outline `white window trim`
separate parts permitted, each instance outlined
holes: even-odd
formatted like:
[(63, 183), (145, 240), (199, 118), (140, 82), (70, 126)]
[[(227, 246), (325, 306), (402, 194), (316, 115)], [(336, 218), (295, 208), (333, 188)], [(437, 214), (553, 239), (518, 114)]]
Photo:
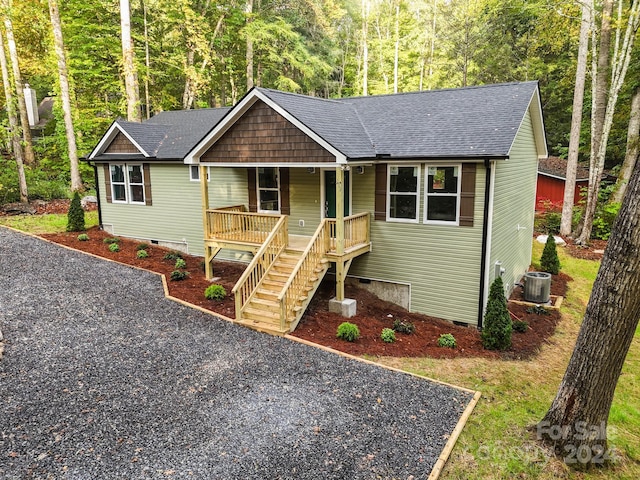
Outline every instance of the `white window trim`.
[[(429, 164), (425, 164), (424, 190), (423, 223), (431, 225), (459, 226), (460, 214), (461, 192), (462, 170), (462, 164), (450, 164), (446, 163), (437, 165)], [(441, 194), (437, 193), (429, 193), (428, 188), (428, 167), (442, 168), (443, 167), (457, 167), (458, 171), (457, 182), (457, 194), (445, 193)], [(455, 196), (457, 200), (456, 203), (456, 217), (455, 221), (433, 220), (427, 220), (428, 210), (428, 201), (430, 196), (446, 196), (450, 197)]]
[[(130, 204), (141, 205), (146, 205), (146, 197), (144, 185), (145, 185), (145, 175), (144, 168), (142, 164), (126, 164), (127, 170), (127, 174), (125, 179), (127, 183), (127, 192), (129, 195), (128, 199)], [(141, 171), (142, 181), (139, 183), (131, 183), (129, 173), (129, 167), (139, 166)], [(142, 186), (142, 201), (136, 201), (132, 200), (131, 189), (133, 185)]]
[[(420, 208), (421, 164), (387, 164), (387, 171), (386, 204), (386, 222), (405, 223), (413, 223), (417, 224), (420, 220), (419, 209)], [(390, 216), (391, 204), (391, 198), (392, 194), (390, 191), (391, 167), (412, 167), (417, 169), (417, 180), (416, 187), (417, 191), (415, 193), (411, 192), (394, 192), (394, 194), (403, 195), (410, 195), (412, 194), (416, 196), (416, 215), (414, 219), (396, 218)]]
[[(195, 182), (199, 182), (200, 180), (199, 175), (199, 171), (200, 165), (196, 164), (197, 165), (189, 165), (189, 175), (190, 181)], [(211, 167), (207, 166), (207, 182), (210, 182), (210, 168)], [(198, 178), (194, 178), (193, 175), (193, 170), (198, 171)]]
[[(109, 171), (112, 203), (127, 204), (128, 202), (128, 196), (127, 175), (128, 177), (127, 165), (123, 163), (109, 163)], [(124, 182), (114, 182), (113, 178), (112, 169), (111, 171), (112, 166), (120, 166), (123, 171)], [(115, 185), (124, 185), (125, 199), (123, 200), (116, 200)]]
[[(280, 167), (256, 167), (256, 184), (257, 206), (257, 213), (263, 213), (280, 214), (282, 205), (281, 200)], [(278, 195), (278, 210), (265, 210), (260, 208), (261, 203), (260, 198), (260, 190), (271, 191), (277, 191)], [(276, 172), (277, 188), (260, 188), (260, 177), (259, 168), (275, 168)]]
[[(111, 187), (111, 198), (112, 203), (139, 205), (146, 205), (145, 178), (145, 173), (143, 163), (109, 163), (109, 171)], [(125, 200), (116, 200), (114, 185), (123, 185), (122, 181), (114, 183), (110, 167), (114, 165), (122, 166), (124, 174)], [(129, 167), (138, 165), (141, 169), (142, 177), (142, 183), (131, 183), (129, 177)], [(130, 189), (131, 185), (142, 185), (143, 200), (140, 202), (131, 200), (131, 193)]]

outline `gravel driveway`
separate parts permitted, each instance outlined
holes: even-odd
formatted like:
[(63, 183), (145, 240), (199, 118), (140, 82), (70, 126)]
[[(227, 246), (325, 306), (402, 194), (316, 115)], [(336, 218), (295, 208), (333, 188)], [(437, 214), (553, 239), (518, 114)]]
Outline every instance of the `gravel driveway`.
[(0, 326), (5, 338), (5, 352), (0, 364), (0, 478), (94, 479), (99, 478), (315, 479), (426, 478), (472, 395), (463, 391), (346, 358), (285, 339), (253, 332), (164, 298), (160, 279), (155, 275), (82, 254), (0, 227)]

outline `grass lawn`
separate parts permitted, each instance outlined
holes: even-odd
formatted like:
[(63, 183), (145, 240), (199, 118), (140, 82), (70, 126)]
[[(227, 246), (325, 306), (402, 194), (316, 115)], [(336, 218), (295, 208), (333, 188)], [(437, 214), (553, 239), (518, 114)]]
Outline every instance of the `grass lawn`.
[[(36, 234), (64, 232), (66, 230), (67, 218), (67, 214), (46, 214), (42, 215), (27, 215), (5, 216), (0, 216), (0, 225), (5, 225), (20, 230)], [(85, 212), (85, 225), (87, 229), (98, 225), (98, 211), (92, 211), (90, 212)]]
[[(560, 247), (559, 252), (563, 271), (574, 278), (562, 307), (563, 318), (554, 335), (536, 358), (528, 361), (505, 361), (480, 359), (372, 358), (379, 362), (432, 378), (481, 391), (482, 396), (457, 443), (441, 477), (445, 479), (599, 479), (639, 479), (640, 473), (640, 328), (637, 332), (618, 384), (609, 420), (609, 445), (615, 449), (618, 459), (613, 468), (583, 472), (570, 470), (537, 443), (535, 429), (531, 429), (545, 414), (554, 397), (571, 354), (595, 276), (600, 262), (570, 258)], [(0, 224), (35, 233), (65, 231), (66, 215), (32, 216), (0, 217)], [(534, 263), (538, 261), (544, 246), (534, 241), (533, 252)], [(97, 212), (86, 213), (87, 228), (97, 224)]]
[[(619, 456), (619, 461), (610, 469), (593, 469), (586, 473), (568, 469), (563, 463), (552, 458), (546, 450), (537, 443), (535, 429), (531, 429), (544, 415), (552, 402), (569, 360), (593, 283), (600, 262), (574, 259), (558, 248), (563, 270), (574, 279), (562, 307), (563, 318), (549, 344), (544, 346), (538, 357), (529, 361), (501, 361), (477, 359), (436, 360), (428, 359), (380, 358), (379, 362), (415, 373), (481, 391), (482, 396), (457, 443), (441, 477), (445, 479), (497, 479), (518, 478), (553, 479), (557, 478), (580, 479), (639, 479), (640, 473), (640, 328), (637, 332), (618, 384), (609, 420), (609, 444)], [(533, 263), (538, 262), (544, 246), (534, 241)]]

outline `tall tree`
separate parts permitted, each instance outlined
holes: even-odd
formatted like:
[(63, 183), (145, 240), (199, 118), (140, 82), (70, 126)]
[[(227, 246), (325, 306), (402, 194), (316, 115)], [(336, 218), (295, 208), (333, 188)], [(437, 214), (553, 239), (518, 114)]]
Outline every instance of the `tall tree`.
[(560, 230), (560, 234), (565, 236), (571, 234), (577, 168), (583, 110), (584, 91), (585, 87), (589, 37), (591, 24), (591, 17), (594, 6), (592, 0), (591, 3), (583, 3), (581, 7), (581, 22), (573, 102), (567, 166)]
[(633, 93), (631, 101), (629, 123), (628, 122), (627, 144), (625, 158), (620, 171), (617, 190), (613, 193), (611, 201), (620, 203), (624, 197), (627, 189), (627, 185), (638, 159), (640, 152), (640, 86), (637, 86)]
[[(247, 91), (254, 87), (254, 58), (253, 37), (249, 33), (246, 40), (246, 87)], [(246, 21), (249, 25), (252, 21), (254, 3), (253, 0), (247, 0), (245, 7)]]
[(123, 69), (127, 107), (127, 117), (129, 121), (141, 122), (142, 118), (140, 104), (137, 70), (135, 64), (133, 42), (131, 34), (130, 4), (129, 0), (120, 0), (121, 35), (123, 62)]
[(60, 92), (66, 135), (71, 178), (71, 188), (74, 192), (82, 189), (83, 185), (79, 170), (79, 164), (72, 113), (66, 56), (62, 32), (62, 28), (57, 0), (48, 0), (58, 67), (58, 73)]
[[(607, 58), (610, 45), (610, 17), (612, 10), (612, 0), (605, 0), (601, 32), (600, 51), (598, 58), (594, 110), (592, 114), (592, 134), (589, 185), (587, 199), (584, 212), (582, 229), (575, 243), (584, 244), (589, 243), (598, 199), (600, 180), (604, 167), (608, 140), (612, 125), (619, 92), (622, 87), (630, 61), (636, 34), (640, 25), (640, 0), (633, 0), (627, 14), (627, 23), (623, 43), (620, 48), (616, 48), (611, 75), (611, 85), (607, 88), (608, 59), (603, 59), (603, 49), (607, 48)], [(609, 30), (608, 39), (603, 45), (602, 36), (605, 30)], [(618, 18), (618, 28), (621, 28), (623, 18)], [(605, 90), (603, 95), (601, 89)]]
[(6, 103), (6, 109), (9, 122), (9, 132), (13, 154), (16, 161), (18, 173), (20, 197), (20, 201), (24, 203), (28, 203), (28, 192), (24, 167), (24, 155), (22, 146), (19, 126), (16, 116), (14, 100), (12, 92), (11, 82), (9, 76), (2, 32), (0, 30), (0, 68), (2, 71), (2, 77)]
[(626, 356), (638, 326), (640, 307), (640, 168), (636, 168), (630, 182), (618, 216), (616, 220), (594, 285), (571, 359), (552, 405), (538, 426), (540, 437), (554, 445), (560, 454), (577, 460), (606, 459), (607, 449), (606, 427), (614, 393)]
[(24, 160), (27, 165), (31, 165), (35, 163), (35, 157), (34, 153), (30, 127), (28, 119), (27, 110), (24, 94), (24, 87), (20, 69), (18, 52), (13, 31), (13, 25), (11, 17), (11, 9), (10, 0), (3, 0), (4, 21), (10, 58), (10, 62), (12, 66), (16, 96), (18, 103), (18, 108), (22, 130), (22, 135), (24, 143)]

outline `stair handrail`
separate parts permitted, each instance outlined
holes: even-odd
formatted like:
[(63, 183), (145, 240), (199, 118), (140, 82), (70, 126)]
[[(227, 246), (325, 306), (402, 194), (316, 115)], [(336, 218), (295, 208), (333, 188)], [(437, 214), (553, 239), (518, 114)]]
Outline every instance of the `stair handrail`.
[(232, 292), (235, 296), (236, 318), (252, 297), (254, 292), (259, 286), (267, 272), (281, 252), (286, 248), (288, 241), (288, 224), (286, 215), (282, 215), (247, 267), (234, 286)]
[(324, 257), (329, 250), (327, 231), (328, 219), (323, 219), (312, 237), (278, 296), (278, 302), (280, 305), (280, 315), (281, 329), (285, 331), (287, 318), (292, 314), (297, 300), (301, 295), (301, 291), (307, 283), (309, 278), (322, 258)]

